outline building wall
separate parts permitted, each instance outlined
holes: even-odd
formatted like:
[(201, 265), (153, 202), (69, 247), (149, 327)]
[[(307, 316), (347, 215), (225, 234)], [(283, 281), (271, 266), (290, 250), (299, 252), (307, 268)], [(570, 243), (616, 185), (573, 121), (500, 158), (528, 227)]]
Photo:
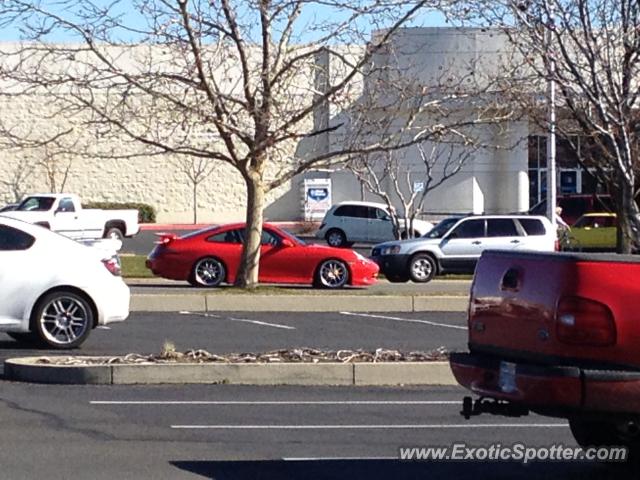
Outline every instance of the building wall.
[[(106, 158), (91, 155), (92, 151), (123, 153), (132, 146), (124, 139), (102, 137), (85, 129), (76, 128), (66, 141), (64, 151), (48, 151), (42, 148), (0, 148), (0, 202), (15, 201), (11, 180), (18, 171), (34, 170), (22, 180), (21, 191), (27, 193), (51, 190), (43, 160), (50, 158), (49, 169), (56, 170), (56, 186), (59, 191), (64, 170), (69, 167), (64, 190), (78, 194), (85, 200), (145, 202), (157, 208), (159, 222), (190, 222), (192, 218), (192, 185), (176, 165), (180, 158), (168, 156), (141, 156), (133, 158)], [(505, 212), (526, 209), (528, 201), (527, 160), (526, 142), (513, 149), (477, 151), (460, 173), (429, 194), (425, 206), (427, 212), (451, 213), (470, 212)], [(476, 80), (480, 83), (503, 62), (504, 39), (494, 34), (479, 30), (460, 30), (446, 28), (406, 29), (396, 39), (396, 52), (400, 52), (400, 61), (405, 75), (419, 79), (426, 84), (440, 78), (445, 71), (461, 74), (474, 67)], [(198, 220), (204, 222), (236, 221), (244, 218), (245, 188), (242, 178), (231, 166), (218, 161), (212, 173), (198, 188)], [(330, 170), (311, 172), (299, 176), (268, 195), (266, 217), (270, 220), (289, 220), (301, 218), (302, 212), (301, 184), (304, 177), (330, 177), (333, 182), (333, 201), (361, 199), (361, 187), (353, 176), (339, 167), (333, 166)], [(30, 130), (38, 135), (49, 137), (74, 125), (72, 119), (57, 114), (57, 106), (44, 94), (30, 97), (0, 97), (0, 121), (4, 124)], [(503, 146), (516, 143), (528, 134), (527, 125), (518, 123), (503, 127), (499, 134), (488, 126), (480, 134)], [(292, 148), (291, 157), (308, 155), (310, 150), (333, 148), (338, 140), (338, 134), (318, 136), (309, 146)], [(318, 126), (344, 121), (348, 113), (334, 105), (325, 105), (326, 112), (316, 112), (314, 120)], [(340, 75), (340, 63), (334, 59), (324, 57), (316, 60), (322, 65), (329, 66), (329, 76)], [(360, 78), (349, 92), (349, 101), (357, 101), (364, 87)], [(419, 178), (420, 169), (409, 159), (407, 166)], [(387, 60), (382, 53), (374, 59), (379, 65)], [(355, 58), (361, 50), (359, 46), (348, 53)], [(368, 193), (364, 198), (373, 199)]]

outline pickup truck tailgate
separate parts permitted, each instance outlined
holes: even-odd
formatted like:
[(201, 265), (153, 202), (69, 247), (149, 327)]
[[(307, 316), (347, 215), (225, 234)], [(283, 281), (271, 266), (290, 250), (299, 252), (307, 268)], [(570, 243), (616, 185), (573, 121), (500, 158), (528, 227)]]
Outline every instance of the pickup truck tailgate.
[(510, 252), (486, 251), (479, 260), (473, 282), (469, 310), (469, 346), (472, 353), (495, 355), (507, 360), (532, 362), (538, 364), (589, 366), (596, 368), (640, 369), (640, 261), (637, 257), (605, 254), (578, 254)]

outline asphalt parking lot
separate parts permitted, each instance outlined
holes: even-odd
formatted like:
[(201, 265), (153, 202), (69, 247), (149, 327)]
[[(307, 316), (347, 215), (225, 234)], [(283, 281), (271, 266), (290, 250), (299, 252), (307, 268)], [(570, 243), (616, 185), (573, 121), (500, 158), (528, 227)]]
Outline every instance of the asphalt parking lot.
[[(173, 343), (179, 351), (195, 348), (201, 348), (215, 353), (256, 352), (295, 347), (305, 347), (335, 350), (360, 348), (367, 349), (385, 348), (405, 351), (430, 350), (443, 346), (450, 350), (462, 350), (466, 348), (466, 318), (464, 313), (397, 313), (373, 314), (345, 312), (341, 313), (221, 313), (184, 312), (180, 313), (133, 313), (127, 321), (94, 330), (81, 348), (72, 353), (86, 355), (120, 355), (129, 353), (158, 354), (166, 341)], [(21, 344), (2, 334), (0, 338), (0, 359), (18, 356), (62, 354), (66, 352), (34, 349), (30, 346)]]
[(625, 478), (616, 468), (589, 463), (543, 462), (524, 465), (513, 462), (398, 461), (399, 447), (443, 446), (464, 442), (467, 446), (510, 445), (521, 442), (528, 446), (575, 445), (565, 421), (534, 416), (513, 419), (487, 416), (465, 421), (459, 414), (462, 389), (450, 387), (411, 388), (251, 387), (220, 385), (138, 387), (63, 386), (4, 383), (0, 406), (4, 440), (0, 453), (4, 478), (19, 479), (47, 478), (58, 479), (76, 478), (107, 479), (121, 478), (186, 479), (207, 478), (219, 480), (262, 479), (513, 479), (560, 478), (564, 479)]

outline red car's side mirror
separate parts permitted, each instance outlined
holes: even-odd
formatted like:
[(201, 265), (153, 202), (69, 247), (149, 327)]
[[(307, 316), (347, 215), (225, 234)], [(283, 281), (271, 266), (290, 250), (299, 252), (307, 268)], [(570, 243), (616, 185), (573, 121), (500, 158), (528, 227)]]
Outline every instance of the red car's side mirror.
[(290, 239), (284, 238), (283, 238), (281, 242), (281, 246), (284, 247), (293, 247), (294, 245), (294, 244)]

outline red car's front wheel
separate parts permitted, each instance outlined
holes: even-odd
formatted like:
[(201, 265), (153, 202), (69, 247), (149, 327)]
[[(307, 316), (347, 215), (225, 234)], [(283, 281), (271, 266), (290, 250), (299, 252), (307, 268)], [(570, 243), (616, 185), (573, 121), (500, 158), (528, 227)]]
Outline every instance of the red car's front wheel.
[(330, 259), (322, 262), (317, 269), (314, 283), (316, 287), (327, 288), (340, 288), (346, 285), (349, 279), (349, 271), (345, 263), (336, 259)]

